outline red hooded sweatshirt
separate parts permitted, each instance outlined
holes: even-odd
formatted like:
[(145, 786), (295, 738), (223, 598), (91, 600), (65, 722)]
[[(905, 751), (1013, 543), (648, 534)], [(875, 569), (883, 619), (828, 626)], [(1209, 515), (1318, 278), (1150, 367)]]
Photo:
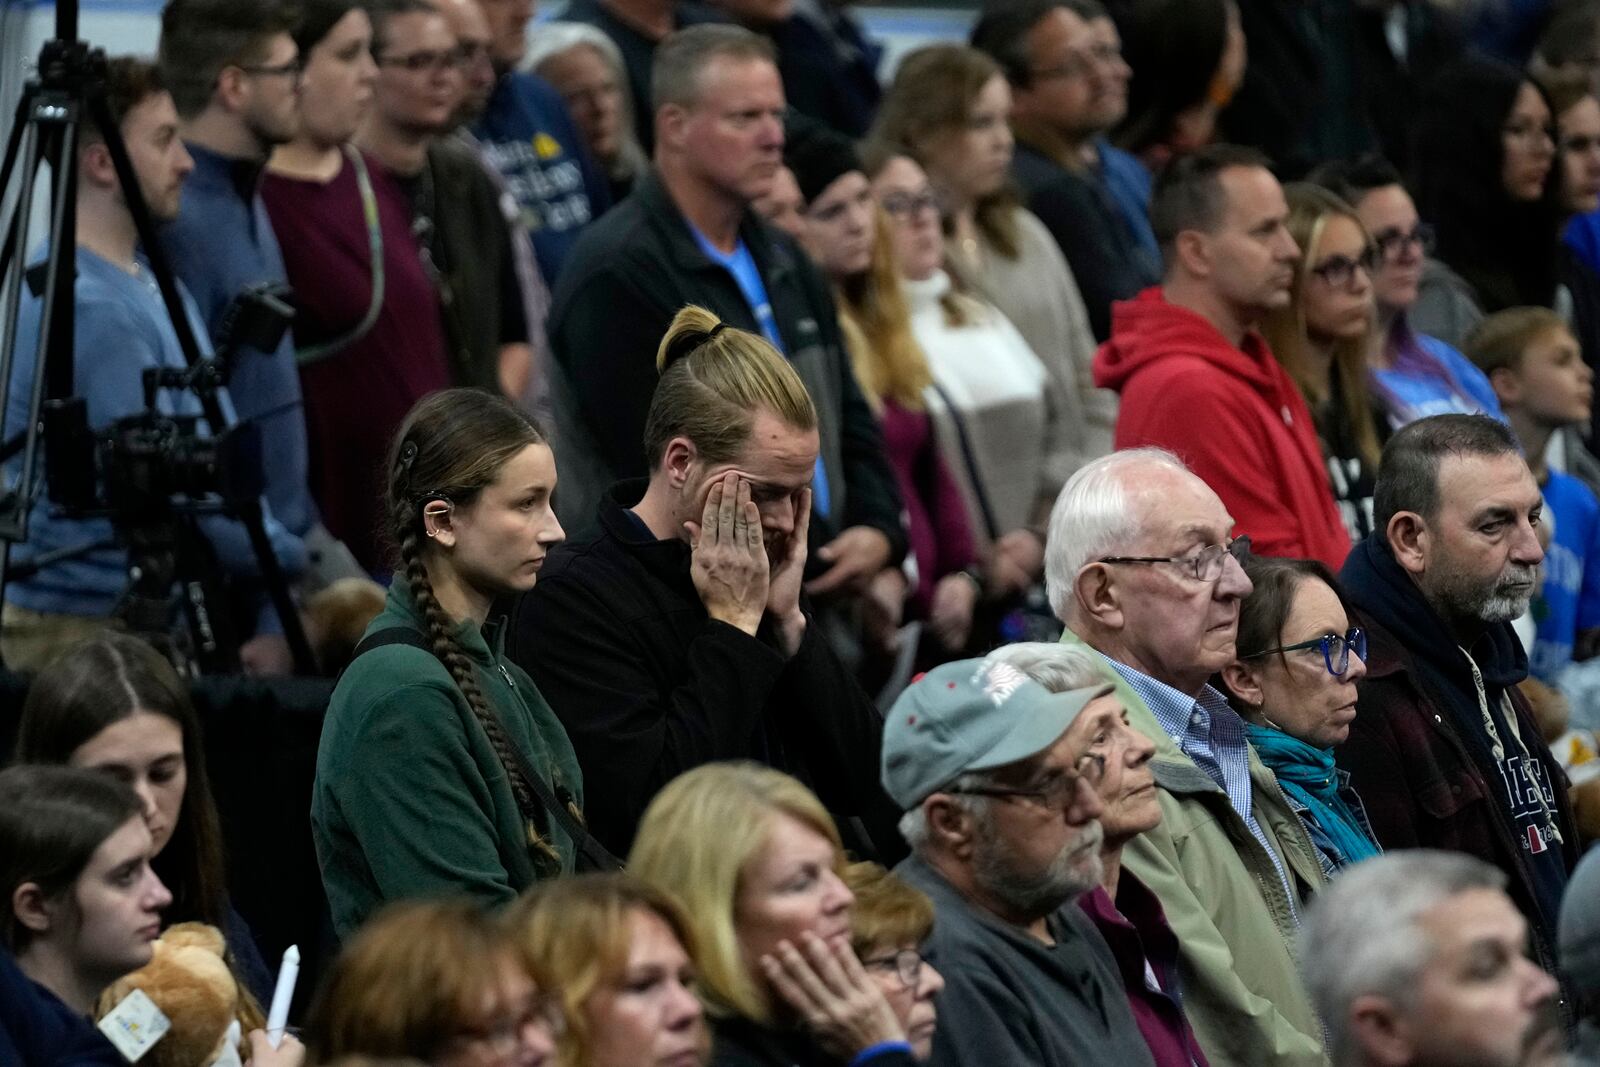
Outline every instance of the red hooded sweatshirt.
[(1254, 550), (1262, 555), (1318, 559), (1337, 571), (1352, 546), (1334, 500), (1312, 418), (1295, 384), (1255, 331), (1246, 334), (1242, 349), (1232, 346), (1210, 322), (1194, 311), (1168, 302), (1159, 287), (1151, 287), (1133, 300), (1114, 304), (1111, 338), (1099, 348), (1093, 366), (1094, 384), (1119, 392), (1121, 399), (1114, 439), (1116, 449), (1155, 445), (1175, 452), (1216, 492), (1235, 520), (1237, 532), (1251, 536)]

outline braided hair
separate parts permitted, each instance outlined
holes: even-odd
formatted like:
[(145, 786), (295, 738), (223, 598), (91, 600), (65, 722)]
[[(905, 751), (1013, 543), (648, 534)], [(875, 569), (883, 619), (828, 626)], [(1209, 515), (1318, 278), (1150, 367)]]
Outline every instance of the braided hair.
[[(426, 539), (423, 510), (429, 501), (443, 500), (459, 508), (469, 507), (495, 479), (504, 465), (530, 445), (547, 443), (531, 420), (504, 398), (476, 389), (457, 388), (432, 393), (413, 407), (397, 433), (389, 454), (387, 503), (390, 535), (398, 552), (397, 578), (405, 581), (426, 622), (430, 648), (447, 669), (485, 733), (504, 770), (526, 825), (528, 847), (546, 863), (559, 862), (558, 853), (538, 828), (543, 810), (533, 784), (526, 779), (513, 752), (513, 743), (490, 708), (473, 664), (454, 634), (460, 622), (448, 614), (436, 596), (423, 554)], [(557, 795), (565, 793), (556, 783)]]

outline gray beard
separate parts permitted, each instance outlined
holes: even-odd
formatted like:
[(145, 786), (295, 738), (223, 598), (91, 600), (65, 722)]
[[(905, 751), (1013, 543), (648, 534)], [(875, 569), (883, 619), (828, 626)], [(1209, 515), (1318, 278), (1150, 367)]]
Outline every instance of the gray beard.
[[(1486, 589), (1466, 587), (1447, 578), (1438, 589), (1436, 595), (1446, 614), (1457, 619), (1467, 619), (1490, 625), (1515, 619), (1525, 612), (1538, 588), (1541, 572), (1540, 566), (1509, 565), (1502, 573), (1493, 586)], [(1528, 593), (1513, 593), (1506, 590), (1525, 581), (1528, 585)]]
[(1098, 822), (1090, 824), (1041, 871), (1019, 870), (1004, 846), (993, 833), (992, 823), (986, 817), (980, 824), (973, 859), (973, 878), (979, 887), (1014, 914), (1034, 917), (1045, 916), (1094, 888), (1103, 876), (1103, 865), (1099, 854), (1104, 832)]

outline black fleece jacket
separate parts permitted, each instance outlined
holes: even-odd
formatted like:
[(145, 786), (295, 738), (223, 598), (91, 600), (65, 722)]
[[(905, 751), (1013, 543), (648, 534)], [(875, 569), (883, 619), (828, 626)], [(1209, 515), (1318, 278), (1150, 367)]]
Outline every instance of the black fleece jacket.
[[(764, 628), (756, 637), (709, 617), (692, 583), (689, 546), (681, 540), (655, 540), (625, 509), (639, 502), (647, 483), (643, 479), (617, 485), (603, 498), (596, 535), (556, 547), (548, 557), (536, 588), (517, 605), (507, 650), (510, 658), (529, 673), (566, 727), (584, 775), (586, 817), (593, 834), (618, 856), (626, 854), (646, 805), (663, 785), (681, 772), (711, 761), (750, 759), (792, 774), (809, 785), (838, 820), (850, 844), (892, 862), (906, 852), (894, 826), (899, 815), (878, 782), (883, 723), (874, 705), (833, 652), (813, 622), (795, 655), (785, 660)], [(860, 817), (870, 841), (843, 824)]]
[[(619, 479), (647, 475), (642, 432), (657, 380), (656, 351), (674, 315), (687, 303), (706, 307), (730, 325), (759, 334), (761, 329), (732, 275), (701, 252), (689, 225), (654, 171), (641, 178), (630, 196), (585, 231), (565, 263), (553, 295), (549, 326), (553, 354), (570, 378), (579, 411), (607, 468)], [(847, 528), (864, 524), (884, 532), (891, 546), (891, 562), (899, 562), (907, 549), (898, 490), (875, 417), (864, 398), (847, 356), (833, 300), (823, 276), (794, 242), (748, 211), (739, 231), (760, 272), (787, 356), (809, 391), (818, 411), (821, 451), (831, 491), (831, 514), (812, 518), (810, 544), (815, 549)]]

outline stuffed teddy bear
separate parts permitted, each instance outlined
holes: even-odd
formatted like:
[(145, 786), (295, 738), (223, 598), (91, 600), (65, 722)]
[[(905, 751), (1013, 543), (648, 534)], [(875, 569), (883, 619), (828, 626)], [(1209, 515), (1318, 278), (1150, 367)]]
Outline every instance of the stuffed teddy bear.
[(225, 941), (220, 931), (206, 923), (188, 922), (172, 925), (154, 942), (151, 962), (116, 981), (102, 993), (96, 1006), (96, 1019), (103, 1017), (135, 989), (142, 990), (171, 1022), (171, 1028), (139, 1062), (139, 1067), (209, 1067), (230, 1050), (230, 1026), (237, 1020), (243, 1033), (264, 1025), (259, 1006), (239, 985), (225, 959)]

